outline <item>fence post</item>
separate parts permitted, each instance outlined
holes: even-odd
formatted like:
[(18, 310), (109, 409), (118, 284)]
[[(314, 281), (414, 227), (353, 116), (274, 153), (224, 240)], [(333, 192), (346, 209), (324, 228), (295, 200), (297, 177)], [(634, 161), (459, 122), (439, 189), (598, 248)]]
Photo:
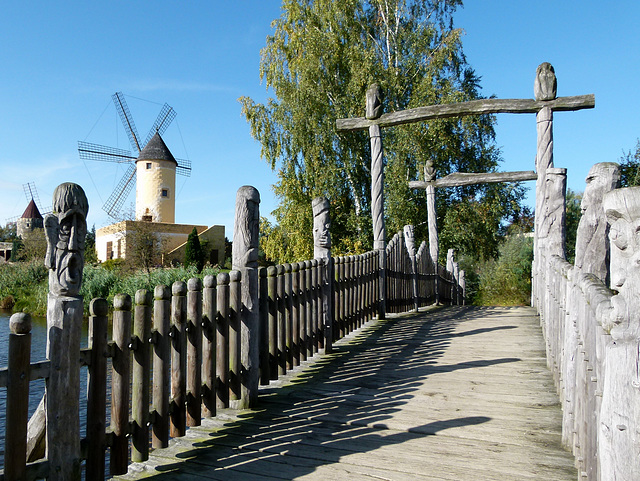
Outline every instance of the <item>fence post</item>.
[(145, 289), (139, 289), (135, 295), (135, 308), (132, 344), (133, 352), (133, 370), (132, 415), (133, 423), (131, 456), (132, 462), (147, 461), (149, 453), (149, 431), (148, 427), (149, 411), (150, 365), (150, 347), (149, 340), (151, 336), (151, 309), (152, 299), (151, 292)]
[(287, 371), (286, 359), (287, 361), (286, 350), (286, 319), (285, 296), (285, 269), (284, 265), (278, 265), (277, 267), (277, 331), (278, 337), (277, 341), (278, 351), (278, 375), (285, 375)]
[(286, 363), (287, 372), (293, 368), (293, 338), (292, 334), (293, 314), (292, 276), (292, 265), (288, 263), (284, 263), (284, 280), (285, 322), (285, 341)]
[(293, 366), (299, 366), (300, 364), (301, 339), (300, 320), (300, 295), (299, 282), (300, 266), (297, 262), (292, 264), (291, 289), (291, 307), (292, 305), (291, 324), (292, 328), (291, 333), (292, 342), (291, 347), (291, 357)]
[(8, 376), (6, 406), (5, 448), (5, 462), (4, 471), (5, 479), (12, 480), (25, 479), (27, 456), (27, 434), (30, 370), (31, 332), (31, 316), (26, 313), (16, 313), (11, 316), (10, 325), (8, 364)]
[(154, 319), (153, 378), (153, 395), (154, 419), (152, 433), (152, 448), (163, 448), (168, 446), (169, 436), (169, 421), (170, 367), (171, 353), (170, 340), (171, 290), (166, 286), (160, 285), (155, 287), (154, 294)]
[(177, 281), (172, 284), (171, 321), (172, 326), (171, 331), (172, 342), (171, 357), (171, 384), (170, 435), (173, 437), (183, 437), (186, 433), (186, 341), (185, 337), (186, 321), (186, 299), (187, 287), (185, 282)]
[(278, 376), (278, 339), (277, 320), (278, 316), (277, 305), (277, 270), (275, 266), (269, 266), (267, 269), (268, 306), (268, 329), (265, 333), (268, 338), (269, 359), (268, 362), (268, 380), (276, 380)]
[(269, 297), (267, 273), (267, 268), (263, 267), (258, 269), (259, 283), (259, 328), (260, 332), (259, 339), (259, 358), (260, 380), (260, 385), (268, 385), (269, 381)]
[(217, 375), (216, 392), (216, 408), (225, 408), (229, 407), (229, 353), (228, 349), (229, 317), (229, 289), (230, 277), (228, 273), (219, 273), (217, 276), (217, 304), (216, 327), (216, 371)]
[(87, 416), (87, 426), (86, 430), (87, 442), (87, 451), (86, 474), (87, 479), (104, 479), (105, 473), (105, 447), (107, 358), (106, 354), (108, 321), (107, 317), (109, 306), (105, 299), (98, 298), (92, 300), (90, 304), (90, 311), (88, 341), (88, 346), (91, 350), (91, 361), (88, 371)]
[(186, 397), (187, 419), (187, 426), (201, 426), (202, 408), (201, 392), (202, 384), (202, 283), (199, 278), (193, 278), (188, 280), (187, 307), (187, 323), (186, 327), (187, 339), (187, 374), (186, 385), (187, 393)]
[[(241, 399), (241, 384), (240, 371), (241, 367), (240, 354), (240, 335), (241, 323), (240, 319), (241, 299), (240, 285), (241, 279), (241, 275), (240, 271), (234, 270), (229, 273), (230, 277), (229, 290), (228, 345), (229, 359), (229, 401), (238, 401)], [(234, 410), (238, 408), (237, 402), (230, 405)]]
[(208, 275), (204, 278), (203, 301), (202, 326), (202, 371), (201, 371), (203, 391), (202, 396), (202, 413), (204, 417), (214, 417), (216, 414), (216, 399), (215, 395), (216, 383), (216, 333), (215, 324), (217, 308), (216, 287), (216, 278), (212, 275)]
[(131, 297), (126, 294), (119, 294), (114, 297), (113, 332), (114, 353), (112, 360), (112, 374), (111, 429), (113, 433), (113, 440), (110, 453), (110, 471), (112, 475), (126, 473), (128, 464), (128, 443), (127, 436), (128, 432), (130, 381), (130, 355), (129, 344), (131, 340), (131, 310), (132, 304)]

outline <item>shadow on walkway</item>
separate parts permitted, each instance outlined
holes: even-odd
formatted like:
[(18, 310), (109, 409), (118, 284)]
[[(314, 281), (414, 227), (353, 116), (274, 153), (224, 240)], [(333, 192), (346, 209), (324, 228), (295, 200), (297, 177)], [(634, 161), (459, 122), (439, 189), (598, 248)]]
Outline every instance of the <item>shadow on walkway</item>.
[[(417, 396), (425, 379), (432, 374), (517, 362), (520, 358), (510, 357), (480, 360), (470, 359), (448, 365), (436, 364), (450, 346), (452, 338), (513, 329), (518, 326), (508, 325), (454, 332), (460, 323), (488, 315), (485, 309), (458, 307), (397, 316), (383, 321), (374, 321), (334, 346), (334, 352), (315, 361), (289, 375), (286, 382), (261, 388), (259, 409), (235, 413), (225, 410), (216, 418), (203, 421), (202, 428), (191, 428), (187, 439), (193, 444), (187, 445), (179, 439), (165, 450), (157, 451), (150, 465), (157, 464), (154, 471), (145, 473), (145, 477), (156, 480), (205, 479), (261, 480), (272, 479), (294, 479), (312, 473), (321, 467), (330, 468), (328, 476), (337, 479), (368, 479), (385, 476), (386, 463), (394, 463), (394, 470), (407, 478), (424, 476), (424, 467), (414, 460), (421, 455), (413, 441), (450, 429), (481, 424), (492, 420), (485, 416), (462, 416), (415, 425), (398, 423), (395, 417)], [(381, 447), (399, 446), (392, 454)], [(346, 457), (351, 458), (348, 464), (337, 464)], [(426, 418), (418, 414), (414, 419)]]

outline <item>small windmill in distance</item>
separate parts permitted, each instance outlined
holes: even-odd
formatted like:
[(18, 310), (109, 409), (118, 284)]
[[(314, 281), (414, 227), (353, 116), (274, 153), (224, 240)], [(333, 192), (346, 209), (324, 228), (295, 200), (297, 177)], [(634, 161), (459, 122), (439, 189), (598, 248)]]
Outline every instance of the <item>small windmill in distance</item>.
[[(103, 211), (116, 220), (125, 201), (136, 182), (136, 161), (141, 160), (140, 155), (153, 138), (154, 148), (158, 143), (163, 146), (171, 160), (175, 162), (175, 173), (189, 177), (191, 172), (191, 162), (187, 160), (174, 159), (164, 144), (160, 136), (164, 133), (177, 114), (174, 109), (165, 103), (150, 130), (145, 140), (141, 143), (136, 127), (122, 92), (117, 92), (111, 97), (136, 155), (132, 155), (130, 151), (101, 145), (78, 141), (78, 151), (81, 159), (86, 160), (121, 163), (129, 163), (125, 173), (103, 206)], [(163, 190), (162, 195), (166, 195)]]

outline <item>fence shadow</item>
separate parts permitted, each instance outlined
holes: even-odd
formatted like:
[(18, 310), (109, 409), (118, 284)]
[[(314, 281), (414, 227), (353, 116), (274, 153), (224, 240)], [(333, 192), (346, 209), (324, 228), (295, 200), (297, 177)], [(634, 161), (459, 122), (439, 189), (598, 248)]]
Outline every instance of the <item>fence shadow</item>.
[[(479, 361), (469, 360), (450, 365), (435, 365), (450, 345), (452, 337), (460, 335), (472, 336), (489, 330), (483, 329), (461, 333), (454, 332), (460, 323), (486, 315), (486, 311), (468, 307), (431, 310), (427, 313), (401, 315), (382, 321), (375, 321), (334, 346), (334, 352), (303, 368), (282, 387), (268, 386), (260, 390), (260, 407), (252, 411), (244, 411), (225, 423), (223, 412), (217, 419), (205, 420), (195, 442), (187, 447), (177, 441), (166, 450), (168, 464), (157, 467), (152, 479), (177, 479), (178, 473), (197, 476), (206, 467), (206, 479), (292, 479), (312, 472), (321, 466), (337, 463), (345, 456), (374, 451), (385, 446), (398, 445), (449, 429), (481, 424), (492, 420), (485, 416), (463, 416), (420, 423), (426, 416), (408, 417), (401, 412), (417, 394), (425, 378), (431, 374), (519, 361), (519, 358), (502, 358)], [(376, 462), (366, 470), (383, 472), (385, 467)], [(506, 325), (494, 329), (511, 329), (515, 327)], [(170, 457), (176, 457), (181, 462), (169, 462)]]

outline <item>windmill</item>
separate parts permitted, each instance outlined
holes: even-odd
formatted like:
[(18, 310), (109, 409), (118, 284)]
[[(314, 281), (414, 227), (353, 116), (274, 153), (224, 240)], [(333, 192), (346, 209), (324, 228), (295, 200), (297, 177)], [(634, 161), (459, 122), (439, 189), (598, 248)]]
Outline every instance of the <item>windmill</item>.
[[(136, 160), (145, 147), (155, 135), (162, 135), (176, 116), (176, 112), (170, 106), (165, 103), (157, 117), (146, 138), (142, 143), (122, 92), (117, 92), (111, 96), (133, 149), (137, 155), (132, 155), (131, 151), (80, 141), (78, 143), (78, 151), (81, 159), (86, 160), (121, 163), (128, 164), (127, 170), (103, 206), (103, 210), (110, 216), (115, 219), (136, 182)], [(189, 177), (191, 172), (191, 164), (190, 160), (177, 159), (176, 173)]]
[[(22, 185), (26, 200), (29, 204), (32, 200), (37, 209), (39, 214), (43, 215), (43, 216), (52, 212), (52, 207), (43, 208), (39, 198), (38, 192), (34, 182), (29, 182)], [(6, 223), (10, 224), (14, 224), (23, 216), (15, 216), (6, 219)]]

